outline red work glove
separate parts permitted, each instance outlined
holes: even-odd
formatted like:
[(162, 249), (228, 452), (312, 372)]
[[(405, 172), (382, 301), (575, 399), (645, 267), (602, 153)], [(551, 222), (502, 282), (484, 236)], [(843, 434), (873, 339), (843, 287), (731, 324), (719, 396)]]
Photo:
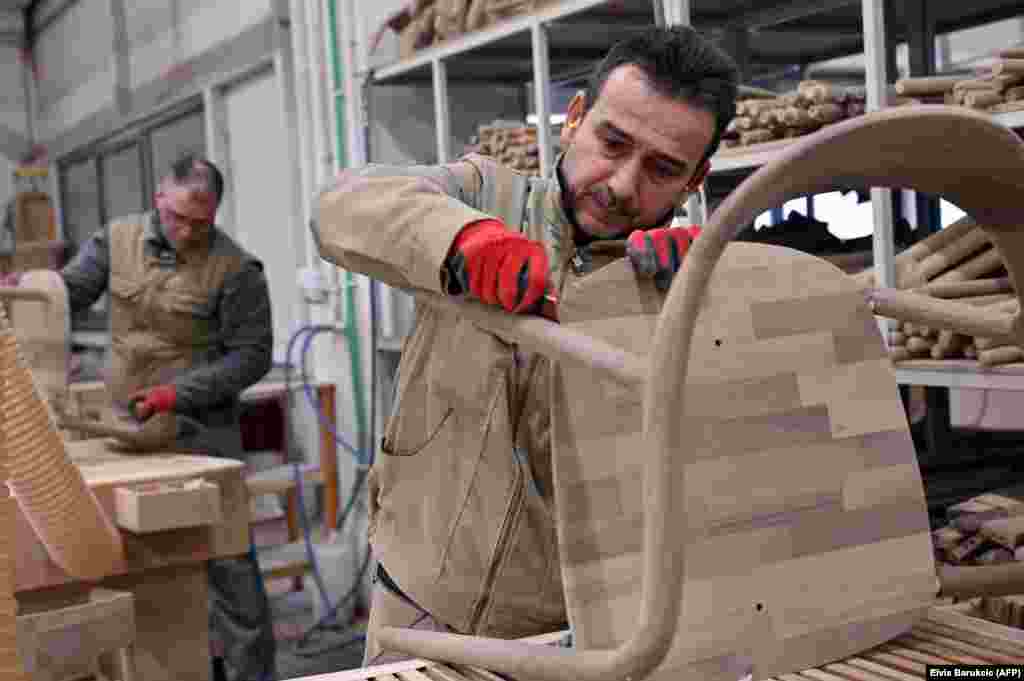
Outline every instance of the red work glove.
[(498, 220), (486, 219), (469, 224), (462, 229), (455, 240), (447, 262), (449, 270), (463, 293), (467, 292), (486, 304), (499, 305), (509, 312), (533, 311), (548, 288), (548, 260), (543, 245), (519, 233), (510, 231)]
[(131, 398), (135, 415), (140, 421), (145, 421), (155, 413), (165, 413), (173, 410), (176, 402), (176, 389), (174, 385), (166, 384), (139, 391), (133, 394)]
[(644, 230), (635, 230), (627, 237), (627, 254), (635, 270), (640, 274), (652, 276), (659, 291), (667, 291), (675, 274), (679, 269), (694, 237), (691, 232), (692, 227), (672, 227)]

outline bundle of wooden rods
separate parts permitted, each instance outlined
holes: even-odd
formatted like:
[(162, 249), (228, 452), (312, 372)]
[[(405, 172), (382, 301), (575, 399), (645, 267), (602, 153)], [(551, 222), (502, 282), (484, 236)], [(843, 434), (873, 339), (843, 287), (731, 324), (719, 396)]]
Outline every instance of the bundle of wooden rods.
[(863, 88), (848, 88), (820, 81), (806, 80), (800, 82), (796, 90), (771, 97), (748, 97), (741, 93), (741, 98), (737, 100), (737, 115), (730, 123), (723, 137), (722, 148), (743, 147), (779, 139), (798, 137), (815, 131), (829, 124), (864, 113), (865, 109), (865, 93)]
[(1024, 46), (999, 50), (992, 64), (974, 75), (945, 75), (899, 79), (893, 86), (898, 96), (910, 98), (920, 103), (934, 103), (963, 106), (995, 113), (1024, 110)]
[[(896, 288), (936, 298), (987, 307), (993, 311), (1008, 315), (1015, 315), (1019, 308), (1017, 292), (1005, 269), (1003, 260), (985, 232), (970, 217), (964, 217), (940, 231), (925, 238), (896, 256)], [(962, 334), (949, 329), (930, 327), (897, 318), (899, 324), (888, 339), (892, 359), (896, 361), (918, 358), (976, 360), (983, 366), (988, 367), (1024, 361), (1024, 350), (1015, 339), (1007, 337), (985, 337)], [(861, 286), (869, 288), (877, 285), (873, 270), (867, 270), (854, 276)]]
[(540, 169), (539, 158), (538, 133), (536, 126), (516, 122), (496, 120), (490, 124), (478, 126), (478, 132), (466, 150), (493, 157), (502, 164), (528, 174), (537, 175)]

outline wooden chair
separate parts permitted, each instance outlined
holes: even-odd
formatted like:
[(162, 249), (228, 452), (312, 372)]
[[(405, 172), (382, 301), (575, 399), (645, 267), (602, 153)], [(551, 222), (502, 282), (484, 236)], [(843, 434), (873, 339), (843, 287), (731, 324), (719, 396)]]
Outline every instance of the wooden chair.
[[(942, 105), (884, 110), (830, 126), (795, 143), (745, 181), (715, 212), (665, 297), (637, 278), (620, 259), (566, 289), (557, 325), (544, 319), (507, 316), (481, 305), (417, 292), (420, 303), (455, 308), (505, 339), (543, 352), (558, 362), (553, 410), (557, 518), (569, 617), (575, 638), (573, 650), (486, 638), (387, 628), (376, 632), (383, 646), (432, 660), (477, 666), (519, 679), (570, 680), (665, 678), (716, 679), (767, 678), (839, 660), (902, 636), (920, 622), (938, 596), (1024, 592), (1024, 569), (1019, 565), (959, 568), (935, 565), (921, 478), (895, 382), (877, 324), (857, 282), (822, 260), (785, 248), (729, 242), (761, 212), (797, 196), (850, 187), (906, 187), (947, 198), (987, 228), (1015, 280), (1024, 254), (1024, 147), (1015, 135), (982, 114)], [(950, 322), (967, 331), (1020, 331), (1017, 318), (982, 319), (976, 310), (920, 303), (901, 292), (883, 292), (876, 300), (916, 311), (922, 323)]]

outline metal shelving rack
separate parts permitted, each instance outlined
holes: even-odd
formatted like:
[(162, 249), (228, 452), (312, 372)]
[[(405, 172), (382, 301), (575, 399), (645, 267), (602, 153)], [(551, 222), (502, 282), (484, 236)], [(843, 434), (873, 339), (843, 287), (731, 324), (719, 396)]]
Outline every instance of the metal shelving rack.
[[(599, 56), (601, 46), (623, 36), (631, 26), (600, 19), (606, 7), (639, 6), (647, 3), (609, 0), (563, 0), (529, 15), (515, 18), (421, 51), (412, 58), (371, 69), (367, 79), (370, 85), (431, 81), (433, 91), (438, 163), (451, 161), (448, 84), (452, 79), (497, 82), (533, 82), (538, 121), (547, 121), (551, 112), (550, 88), (553, 64), (560, 69), (569, 69), (575, 61), (561, 57), (567, 49), (588, 52), (587, 62)], [(894, 365), (898, 383), (948, 387), (972, 387), (1024, 391), (1024, 365), (982, 371), (975, 362), (909, 360)], [(885, 0), (860, 0), (865, 60), (868, 112), (884, 107), (889, 83), (885, 53)], [(894, 280), (894, 249), (891, 189), (875, 188), (871, 191), (874, 221), (873, 255), (881, 286), (889, 286)], [(713, 161), (713, 173), (753, 170), (769, 161), (785, 147), (785, 143), (769, 143), (764, 147), (718, 154)], [(639, 23), (691, 24), (691, 0), (653, 0), (646, 15), (633, 13)], [(541, 173), (546, 174), (553, 163), (550, 126), (538, 125)], [(994, 115), (994, 119), (1011, 128), (1024, 128), (1024, 111)], [(580, 37), (578, 28), (585, 22), (588, 35)], [(594, 29), (610, 22), (609, 30)], [(691, 211), (698, 208), (695, 201), (690, 202)], [(888, 320), (879, 320), (883, 327), (890, 325)], [(801, 10), (795, 5), (792, 14)]]

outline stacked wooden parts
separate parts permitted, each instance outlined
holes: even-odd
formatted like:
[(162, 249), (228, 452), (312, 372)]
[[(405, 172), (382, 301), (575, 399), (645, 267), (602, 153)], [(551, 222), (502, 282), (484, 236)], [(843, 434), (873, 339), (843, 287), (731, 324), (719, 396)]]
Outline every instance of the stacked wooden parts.
[(49, 195), (44, 192), (34, 191), (22, 191), (17, 194), (14, 203), (14, 250), (10, 253), (0, 254), (0, 273), (21, 272), (32, 269), (56, 269), (61, 266), (64, 253), (64, 243), (56, 239), (56, 227)]
[(999, 51), (993, 64), (985, 70), (972, 77), (955, 75), (909, 78), (898, 80), (894, 86), (897, 95), (911, 98), (920, 103), (932, 103), (965, 106), (974, 109), (998, 113), (1020, 110), (1024, 110), (1024, 48), (1019, 47)]
[(984, 565), (1024, 561), (1024, 489), (1011, 489), (983, 494), (949, 507), (946, 512), (947, 524), (933, 531), (933, 542), (937, 561), (955, 565)]
[(973, 602), (973, 608), (969, 611), (969, 615), (1005, 626), (1024, 629), (1024, 595), (1015, 595), (1013, 596), (991, 597), (982, 597)]
[(555, 4), (559, 0), (415, 0), (412, 9), (412, 22), (400, 33), (400, 59), (409, 58), (417, 51), (483, 28), (513, 17), (531, 13), (542, 7)]
[(742, 98), (737, 101), (737, 116), (730, 122), (722, 141), (722, 148), (745, 147), (770, 141), (797, 137), (808, 134), (830, 124), (862, 114), (865, 110), (865, 92), (863, 88), (844, 87), (820, 81), (806, 80), (800, 82), (796, 90), (768, 98)]
[(467, 150), (492, 157), (504, 165), (529, 174), (539, 174), (540, 166), (539, 157), (538, 132), (535, 126), (515, 122), (495, 121), (490, 124), (479, 126), (477, 135)]
[[(896, 288), (941, 299), (950, 299), (977, 306), (992, 306), (992, 310), (1012, 314), (1018, 310), (1018, 297), (1001, 257), (984, 230), (969, 217), (965, 217), (920, 241), (896, 256)], [(985, 367), (1024, 361), (1024, 349), (1014, 339), (973, 336), (957, 333), (948, 329), (929, 327), (897, 319), (900, 324), (889, 336), (890, 353), (893, 360), (922, 359), (961, 359), (976, 360)], [(855, 276), (865, 288), (876, 285), (873, 269)]]

